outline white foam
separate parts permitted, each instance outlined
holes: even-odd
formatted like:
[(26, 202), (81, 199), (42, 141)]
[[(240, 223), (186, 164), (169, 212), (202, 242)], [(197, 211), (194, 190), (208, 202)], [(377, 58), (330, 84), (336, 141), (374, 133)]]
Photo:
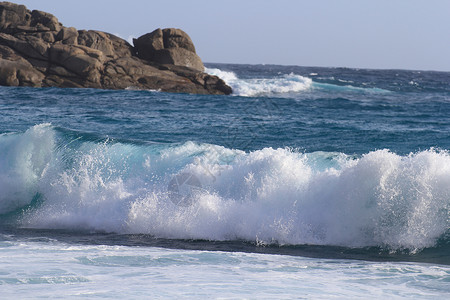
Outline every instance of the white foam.
[[(81, 229), (125, 233), (144, 233), (164, 238), (223, 240), (241, 239), (263, 243), (340, 245), (353, 247), (372, 246), (386, 246), (394, 249), (431, 247), (449, 229), (450, 183), (450, 153), (432, 149), (404, 156), (381, 150), (368, 153), (359, 158), (349, 157), (341, 153), (299, 153), (286, 149), (266, 148), (249, 153), (206, 144), (188, 143), (164, 147), (140, 146), (117, 143), (71, 142), (48, 125), (38, 125), (19, 135), (0, 135), (1, 164), (0, 171), (2, 193), (0, 200), (1, 214), (30, 203), (35, 193), (42, 194), (43, 204), (27, 211), (21, 218), (22, 225), (28, 227)], [(192, 205), (176, 205), (169, 184), (181, 174), (190, 174), (200, 183), (175, 192), (191, 198)]]
[(394, 248), (419, 248), (432, 246), (448, 227), (448, 207), (450, 191), (450, 156), (444, 152), (425, 151), (405, 157), (398, 156), (385, 150), (372, 152), (356, 160), (339, 160), (339, 168), (330, 168), (323, 171), (315, 170), (309, 163), (308, 155), (293, 153), (284, 149), (265, 149), (239, 156), (230, 165), (220, 166), (212, 162), (205, 165), (192, 163), (183, 169), (198, 177), (203, 183), (204, 190), (196, 195), (197, 204), (189, 208), (173, 208), (163, 194), (154, 194), (134, 203), (129, 215), (131, 231), (150, 232), (157, 235), (174, 238), (233, 239), (257, 240), (264, 243), (311, 244), (325, 244), (349, 246), (386, 246)]
[(309, 89), (312, 84), (312, 80), (309, 78), (294, 74), (295, 73), (281, 75), (277, 77), (267, 78), (260, 78), (242, 79), (237, 77), (235, 73), (214, 68), (206, 68), (205, 72), (222, 78), (228, 85), (232, 87), (234, 95), (249, 97), (264, 96), (270, 96), (274, 95), (281, 96), (288, 96), (293, 93), (297, 93)]
[[(384, 94), (391, 93), (391, 91), (384, 89), (378, 88), (362, 87), (358, 87), (350, 85), (339, 85), (326, 83), (314, 82), (313, 87), (314, 89), (325, 90), (332, 92), (340, 92), (342, 91), (347, 92), (368, 93)], [(338, 79), (337, 81), (342, 82), (351, 83), (351, 81), (347, 81)], [(333, 76), (331, 80), (335, 80)]]
[(41, 239), (9, 239), (1, 249), (0, 263), (3, 267), (0, 279), (3, 299), (16, 299), (19, 291), (21, 299), (54, 298), (56, 294), (68, 299), (88, 298), (93, 299), (142, 299), (144, 294), (146, 298), (164, 299), (203, 298), (213, 299), (218, 298), (237, 299), (248, 298), (250, 294), (255, 299), (290, 299), (297, 298), (301, 295), (308, 295), (308, 299), (332, 299), (336, 298), (355, 299), (448, 299), (448, 275), (450, 268), (444, 265), (419, 264), (396, 262), (375, 262), (334, 259), (317, 259), (296, 256), (233, 252), (181, 250), (150, 247), (93, 245), (82, 243), (62, 243), (55, 240), (49, 241)]

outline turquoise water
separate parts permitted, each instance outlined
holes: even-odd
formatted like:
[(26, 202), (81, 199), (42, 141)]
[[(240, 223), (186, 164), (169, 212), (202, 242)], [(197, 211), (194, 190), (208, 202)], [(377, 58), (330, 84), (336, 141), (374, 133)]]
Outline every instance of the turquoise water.
[(192, 95), (130, 90), (0, 88), (0, 251), (1, 255), (0, 284), (10, 298), (18, 291), (26, 298), (53, 296), (139, 298), (147, 296), (170, 298), (178, 296), (212, 298), (365, 298), (368, 294), (375, 298), (433, 298), (448, 295), (449, 268), (450, 142), (450, 73), (394, 70), (367, 70), (281, 66), (207, 64), (208, 72), (221, 75), (234, 89), (233, 96)]

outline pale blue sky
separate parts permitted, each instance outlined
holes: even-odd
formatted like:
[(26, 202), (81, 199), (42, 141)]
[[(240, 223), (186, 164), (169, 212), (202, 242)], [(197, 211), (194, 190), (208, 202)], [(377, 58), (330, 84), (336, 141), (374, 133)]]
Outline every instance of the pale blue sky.
[(210, 0), (162, 0), (158, 1), (80, 0), (76, 1), (36, 0), (17, 0), (16, 3), (24, 4), (30, 9), (37, 9), (52, 13), (66, 26), (72, 26), (78, 29), (96, 29), (116, 34), (126, 39), (132, 36), (137, 37), (158, 28), (173, 27), (181, 28), (191, 36), (203, 62), (242, 63), (256, 64), (260, 63), (309, 66), (431, 70), (450, 71), (450, 0), (309, 0), (277, 0), (273, 1), (239, 0), (214, 1)]

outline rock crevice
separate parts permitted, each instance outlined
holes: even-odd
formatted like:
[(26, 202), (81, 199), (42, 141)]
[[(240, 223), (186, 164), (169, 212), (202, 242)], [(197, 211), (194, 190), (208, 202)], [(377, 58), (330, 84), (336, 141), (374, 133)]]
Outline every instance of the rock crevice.
[(183, 30), (174, 28), (158, 29), (133, 40), (134, 47), (126, 41), (109, 33), (92, 30), (78, 30), (72, 27), (65, 27), (51, 14), (37, 10), (29, 11), (25, 6), (7, 2), (0, 2), (0, 85), (13, 86), (101, 88), (108, 89), (121, 89), (130, 88), (159, 90), (167, 92), (174, 92), (204, 94), (231, 94), (231, 88), (220, 78), (204, 73), (203, 63), (196, 53), (195, 47), (189, 36)]

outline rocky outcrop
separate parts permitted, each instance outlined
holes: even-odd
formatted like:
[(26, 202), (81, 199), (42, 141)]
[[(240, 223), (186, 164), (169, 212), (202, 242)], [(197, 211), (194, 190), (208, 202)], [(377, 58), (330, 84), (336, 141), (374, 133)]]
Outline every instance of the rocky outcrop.
[(138, 57), (161, 64), (169, 64), (189, 67), (200, 71), (204, 71), (204, 66), (201, 60), (196, 53), (194, 44), (188, 35), (183, 30), (170, 28), (168, 29), (158, 29), (133, 40)]
[(231, 94), (231, 88), (220, 78), (204, 73), (203, 63), (196, 53), (194, 45), (188, 35), (180, 29), (158, 29), (134, 40), (134, 47), (124, 40), (111, 34), (93, 30), (78, 30), (72, 27), (64, 27), (54, 15), (36, 10), (30, 11), (24, 6), (6, 2), (0, 2), (0, 85), (44, 87), (81, 87), (115, 89), (135, 88), (140, 89), (152, 89), (170, 92), (209, 94)]

